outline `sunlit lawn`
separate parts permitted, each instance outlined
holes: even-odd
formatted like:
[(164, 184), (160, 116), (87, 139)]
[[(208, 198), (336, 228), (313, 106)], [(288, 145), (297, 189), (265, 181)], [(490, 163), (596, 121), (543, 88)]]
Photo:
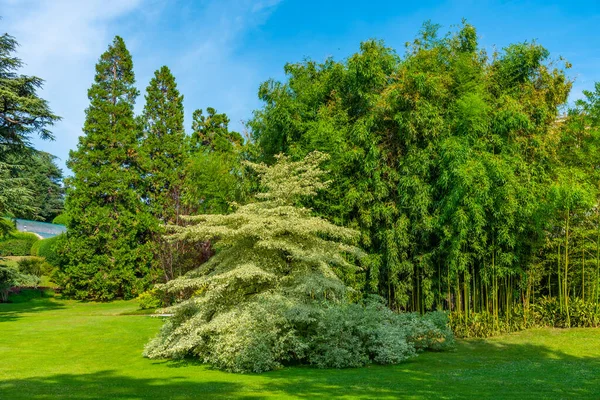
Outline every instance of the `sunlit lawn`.
[(157, 332), (161, 324), (160, 319), (136, 315), (123, 315), (136, 309), (135, 302), (89, 303), (51, 299), (37, 299), (25, 303), (0, 305), (0, 399), (135, 399), (294, 398), (486, 398), (538, 399), (545, 398), (600, 398), (600, 329), (535, 330), (488, 340), (460, 341), (455, 351), (443, 353), (426, 353), (400, 366), (373, 366), (359, 369), (327, 370), (294, 367), (259, 375), (243, 375), (224, 373), (193, 362), (154, 361), (142, 358), (141, 354), (144, 343)]

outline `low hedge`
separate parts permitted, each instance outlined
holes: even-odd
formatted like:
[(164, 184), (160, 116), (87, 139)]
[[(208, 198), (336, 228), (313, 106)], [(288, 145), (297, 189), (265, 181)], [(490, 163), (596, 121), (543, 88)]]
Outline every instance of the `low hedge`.
[(31, 254), (31, 249), (34, 243), (40, 241), (37, 235), (27, 232), (19, 232), (15, 231), (5, 236), (0, 242), (0, 256), (27, 256)]

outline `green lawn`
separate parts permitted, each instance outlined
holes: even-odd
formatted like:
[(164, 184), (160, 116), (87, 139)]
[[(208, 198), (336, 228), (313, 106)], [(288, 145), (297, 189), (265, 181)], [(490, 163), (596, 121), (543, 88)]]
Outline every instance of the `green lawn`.
[(592, 329), (555, 330), (539, 329), (488, 340), (460, 341), (455, 351), (443, 353), (426, 353), (400, 366), (374, 366), (358, 369), (336, 370), (321, 370), (309, 368), (289, 368), (259, 375), (239, 375), (220, 372), (193, 362), (150, 361), (141, 356), (143, 344), (160, 328), (161, 320), (152, 317), (126, 314), (136, 309), (135, 302), (89, 303), (51, 299), (37, 299), (26, 303), (0, 305), (0, 399), (119, 399), (166, 398), (170, 399), (279, 398), (449, 398), (532, 398), (600, 398), (600, 330)]

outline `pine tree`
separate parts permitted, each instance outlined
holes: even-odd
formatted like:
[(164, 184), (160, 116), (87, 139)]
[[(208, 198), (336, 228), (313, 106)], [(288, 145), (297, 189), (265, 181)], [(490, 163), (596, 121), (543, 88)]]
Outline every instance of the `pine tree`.
[(66, 293), (75, 297), (108, 300), (117, 297), (130, 298), (144, 290), (149, 282), (152, 263), (152, 255), (149, 243), (152, 221), (137, 190), (140, 183), (139, 157), (137, 150), (138, 136), (133, 109), (138, 92), (134, 85), (133, 62), (123, 40), (117, 36), (96, 65), (95, 80), (88, 92), (90, 105), (86, 111), (86, 119), (77, 149), (71, 153), (67, 164), (75, 175), (68, 182), (66, 205), (68, 235), (60, 250), (67, 260), (61, 272), (63, 286)]
[(64, 190), (62, 186), (63, 177), (62, 171), (56, 164), (56, 157), (48, 153), (41, 151), (35, 150), (30, 152), (10, 155), (8, 159), (11, 166), (11, 174), (15, 179), (19, 178), (23, 180), (22, 187), (32, 193), (34, 209), (29, 211), (24, 210), (13, 214), (18, 218), (33, 219), (38, 219), (50, 222), (55, 217), (62, 212), (64, 205)]
[(225, 113), (217, 113), (214, 108), (208, 107), (206, 116), (203, 115), (203, 110), (199, 109), (193, 112), (192, 135), (192, 145), (194, 149), (205, 151), (206, 150), (224, 153), (233, 151), (243, 143), (243, 139), (241, 135), (234, 131), (229, 131), (229, 119)]
[(206, 117), (201, 109), (194, 111), (193, 116), (190, 152), (190, 161), (187, 167), (185, 187), (185, 203), (191, 212), (212, 213), (223, 213), (231, 210), (231, 203), (244, 200), (246, 182), (241, 178), (243, 171), (241, 164), (245, 149), (243, 137), (237, 132), (229, 130), (229, 119), (225, 113), (218, 113), (213, 107), (208, 107)]

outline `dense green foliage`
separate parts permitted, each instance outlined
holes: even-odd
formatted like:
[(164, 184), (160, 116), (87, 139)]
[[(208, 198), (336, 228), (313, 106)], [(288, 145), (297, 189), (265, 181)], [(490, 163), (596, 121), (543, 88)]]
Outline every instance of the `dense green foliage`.
[(547, 50), (535, 42), (515, 43), (490, 56), (478, 46), (475, 28), (465, 23), (456, 32), (440, 38), (435, 25), (425, 24), (418, 38), (408, 45), (403, 57), (376, 41), (363, 42), (360, 52), (339, 63), (331, 59), (321, 63), (310, 61), (285, 65), (286, 82), (266, 81), (258, 93), (265, 104), (249, 123), (257, 149), (251, 154), (268, 162), (281, 151), (297, 160), (315, 149), (326, 152), (332, 157), (327, 165), (333, 184), (316, 198), (305, 203), (326, 219), (361, 230), (360, 245), (370, 254), (353, 286), (363, 294), (376, 293), (386, 298), (392, 309), (422, 311), (437, 309), (449, 310), (464, 323), (475, 320), (491, 321), (488, 330), (501, 332), (501, 318), (510, 321), (520, 315), (526, 325), (535, 324), (531, 308), (541, 296), (556, 296), (569, 327), (569, 299), (579, 298), (586, 303), (597, 303), (600, 283), (600, 218), (598, 212), (598, 162), (600, 107), (600, 85), (595, 92), (587, 92), (565, 118), (558, 118), (572, 85), (564, 73), (569, 64), (552, 61)]
[(38, 275), (29, 273), (28, 271), (23, 271), (17, 266), (11, 265), (0, 261), (0, 302), (8, 302), (9, 290), (14, 287), (19, 286), (36, 286), (41, 281)]
[(2, 341), (0, 348), (0, 396), (12, 400), (91, 399), (158, 399), (175, 398), (179, 400), (216, 399), (403, 399), (490, 399), (495, 398), (518, 399), (597, 399), (600, 395), (600, 329), (536, 329), (486, 340), (460, 340), (452, 352), (424, 352), (412, 361), (395, 366), (372, 365), (366, 368), (317, 370), (301, 367), (291, 367), (263, 374), (232, 374), (220, 371), (192, 360), (156, 361), (140, 357), (140, 349), (162, 324), (161, 319), (129, 314), (136, 311), (137, 303), (118, 301), (107, 303), (84, 302), (45, 297), (19, 303), (16, 296), (11, 296), (12, 303), (0, 304), (0, 321)]
[(566, 328), (572, 327), (591, 328), (600, 327), (600, 307), (597, 303), (580, 299), (576, 297), (570, 300), (568, 315), (566, 308), (562, 307), (557, 298), (541, 297), (527, 309), (520, 305), (515, 306), (510, 313), (497, 320), (492, 313), (484, 311), (476, 313), (471, 313), (467, 316), (460, 313), (450, 313), (450, 325), (456, 336), (464, 338), (473, 337), (488, 337), (499, 334), (515, 332), (526, 329), (543, 327)]
[(39, 257), (43, 257), (50, 265), (57, 267), (61, 265), (62, 255), (58, 252), (59, 248), (62, 244), (62, 241), (66, 240), (66, 234), (62, 234), (60, 235), (45, 239), (36, 241), (32, 246), (30, 250), (30, 255)]
[(175, 80), (168, 67), (164, 66), (156, 72), (147, 89), (146, 101), (141, 119), (143, 123), (143, 133), (140, 143), (140, 151), (142, 170), (142, 185), (139, 190), (155, 221), (152, 240), (154, 253), (162, 270), (163, 280), (168, 281), (190, 269), (186, 263), (188, 255), (194, 251), (183, 243), (167, 243), (163, 238), (165, 224), (180, 224), (180, 215), (184, 212), (185, 206), (183, 200), (183, 185), (185, 168), (188, 161), (188, 139), (185, 135), (183, 123), (183, 96), (179, 94)]
[(63, 213), (62, 213), (58, 215), (52, 220), (53, 225), (54, 224), (63, 225), (67, 225), (68, 218), (67, 214)]
[(168, 67), (164, 66), (156, 72), (147, 89), (146, 100), (142, 117), (144, 125), (143, 137), (141, 139), (140, 152), (142, 160), (143, 177), (142, 179), (144, 187), (142, 191), (153, 215), (163, 223), (177, 223), (181, 211), (182, 173), (187, 157), (186, 140), (183, 123), (183, 96), (179, 94), (175, 80)]
[(193, 133), (187, 137), (183, 125), (183, 98), (169, 69), (165, 66), (157, 70), (147, 88), (143, 113), (135, 119), (132, 106), (138, 93), (135, 88), (131, 56), (118, 36), (97, 65), (95, 82), (88, 94), (91, 102), (86, 114), (85, 136), (80, 139), (78, 150), (72, 153), (68, 164), (76, 175), (68, 181), (66, 212), (54, 221), (65, 223), (68, 228), (67, 236), (56, 245), (59, 254), (48, 262), (60, 266), (59, 280), (67, 295), (83, 298), (108, 300), (117, 297), (130, 297), (141, 294), (151, 282), (168, 281), (192, 269), (212, 255), (211, 242), (191, 243), (184, 240), (168, 242), (162, 239), (165, 224), (181, 224), (180, 215), (184, 213), (217, 212), (229, 208), (229, 202), (241, 198), (237, 170), (240, 164), (242, 139), (238, 133), (228, 131), (228, 118), (211, 108), (206, 118), (199, 109), (194, 115)]
[(18, 218), (31, 219), (40, 219), (44, 221), (51, 222), (56, 216), (62, 212), (64, 205), (64, 191), (62, 185), (63, 176), (61, 170), (55, 163), (56, 157), (48, 153), (34, 150), (31, 151), (7, 156), (7, 160), (10, 165), (11, 175), (12, 179), (19, 179), (22, 183), (22, 187), (27, 190), (32, 198), (30, 203), (31, 207), (18, 212), (14, 212), (14, 216)]
[(23, 273), (23, 274), (32, 275), (38, 278), (40, 278), (45, 275), (46, 276), (52, 276), (53, 268), (44, 258), (38, 257), (22, 257), (17, 263), (19, 271)]
[(134, 117), (133, 108), (138, 92), (134, 85), (135, 81), (131, 56), (120, 36), (113, 41), (96, 66), (95, 82), (88, 91), (90, 105), (86, 111), (84, 134), (80, 139), (77, 150), (71, 152), (67, 165), (75, 175), (68, 180), (66, 206), (68, 232), (60, 251), (66, 259), (61, 268), (61, 285), (66, 293), (80, 298), (107, 300), (117, 297), (129, 298), (142, 292), (152, 279), (153, 258), (150, 241), (154, 221), (143, 205), (143, 198), (137, 189), (141, 184), (141, 168), (138, 147), (138, 132)]
[(192, 355), (219, 368), (236, 372), (250, 371), (260, 372), (280, 367), (284, 362), (306, 362), (323, 368), (360, 366), (367, 363), (394, 364), (413, 356), (416, 350), (447, 347), (453, 339), (444, 318), (436, 321), (415, 316), (395, 314), (381, 303), (370, 301), (363, 304), (348, 304), (349, 290), (339, 277), (352, 276), (355, 268), (351, 260), (362, 257), (360, 250), (352, 246), (358, 233), (350, 229), (338, 227), (319, 217), (311, 216), (311, 210), (293, 205), (302, 197), (313, 196), (328, 185), (320, 179), (324, 172), (318, 167), (326, 158), (322, 153), (310, 153), (303, 161), (292, 162), (281, 156), (272, 168), (262, 164), (247, 163), (260, 177), (262, 191), (256, 195), (256, 202), (241, 206), (228, 215), (207, 214), (185, 218), (191, 225), (172, 227), (171, 239), (201, 242), (216, 241), (217, 252), (209, 261), (184, 276), (162, 285), (158, 289), (183, 299), (165, 311), (175, 314), (165, 324), (159, 336), (147, 345), (145, 354), (152, 358), (162, 357), (179, 358)]
[(245, 200), (249, 189), (241, 164), (245, 149), (243, 139), (239, 133), (229, 130), (229, 119), (225, 114), (217, 112), (214, 108), (208, 107), (206, 117), (201, 109), (197, 110), (193, 113), (192, 131), (190, 139), (191, 145), (191, 152), (189, 162), (186, 169), (184, 200), (189, 212), (200, 213), (223, 213), (231, 211), (231, 203)]
[[(4, 33), (0, 38), (0, 97), (2, 104), (0, 111), (0, 216), (8, 215), (12, 216), (35, 215), (39, 212), (40, 200), (34, 195), (40, 192), (31, 192), (31, 182), (29, 177), (23, 177), (23, 172), (31, 163), (42, 162), (45, 166), (52, 164), (52, 160), (39, 160), (39, 154), (33, 150), (30, 141), (32, 135), (38, 135), (43, 139), (54, 139), (49, 129), (60, 118), (52, 113), (46, 101), (38, 96), (37, 92), (42, 86), (43, 80), (37, 77), (19, 74), (18, 70), (23, 66), (23, 62), (13, 54), (18, 45), (14, 37)], [(26, 166), (22, 165), (22, 161), (26, 161)], [(47, 205), (51, 210), (54, 205)], [(41, 210), (42, 215), (47, 210)], [(40, 172), (37, 177), (44, 173)]]
[(0, 238), (0, 256), (26, 256), (30, 255), (32, 246), (40, 240), (35, 234), (26, 232), (19, 232), (14, 230)]
[[(30, 213), (34, 213), (37, 211), (34, 205), (35, 200), (30, 190), (27, 188), (28, 180), (24, 178), (15, 178), (12, 172), (15, 169), (20, 168), (19, 166), (11, 165), (4, 162), (0, 161), (0, 215), (4, 217), (8, 216), (13, 217), (17, 215), (22, 215)], [(6, 229), (2, 229), (2, 232), (6, 232)], [(3, 228), (7, 225), (3, 223)]]

